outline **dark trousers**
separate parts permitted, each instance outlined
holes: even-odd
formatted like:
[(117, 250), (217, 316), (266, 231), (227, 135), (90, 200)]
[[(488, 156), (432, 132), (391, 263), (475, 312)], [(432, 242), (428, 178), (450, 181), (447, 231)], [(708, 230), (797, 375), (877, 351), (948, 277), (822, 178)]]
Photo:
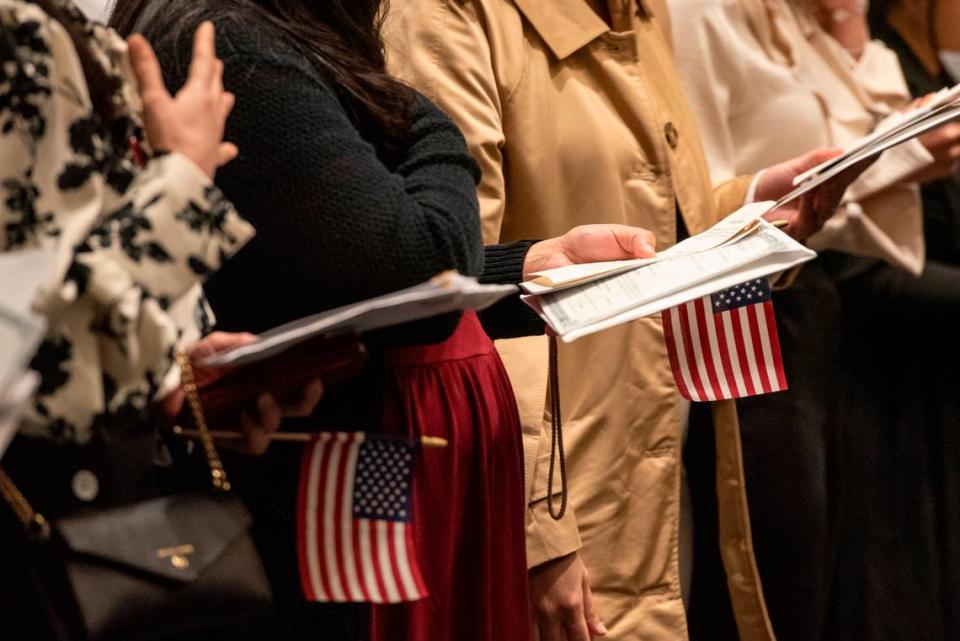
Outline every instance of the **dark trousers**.
[[(828, 475), (828, 441), (836, 431), (830, 415), (841, 321), (840, 299), (836, 288), (817, 263), (805, 267), (791, 288), (774, 293), (774, 303), (789, 391), (738, 401), (747, 491), (755, 550), (767, 603), (780, 641), (810, 641), (818, 639), (824, 626), (833, 549), (829, 524)], [(689, 434), (685, 457), (692, 489), (695, 525), (694, 575), (689, 618), (692, 639), (708, 641), (737, 640), (717, 540), (715, 470), (712, 427), (706, 405), (694, 404)]]
[[(960, 269), (932, 263), (920, 279), (876, 261), (829, 253), (803, 271), (795, 286), (774, 296), (789, 385), (788, 392), (738, 401), (754, 544), (767, 604), (779, 641), (954, 641), (960, 636), (960, 416)], [(697, 537), (690, 620), (693, 639), (722, 641), (737, 639), (717, 548), (715, 500), (710, 494), (713, 482), (701, 408), (695, 406), (686, 456), (693, 487)]]

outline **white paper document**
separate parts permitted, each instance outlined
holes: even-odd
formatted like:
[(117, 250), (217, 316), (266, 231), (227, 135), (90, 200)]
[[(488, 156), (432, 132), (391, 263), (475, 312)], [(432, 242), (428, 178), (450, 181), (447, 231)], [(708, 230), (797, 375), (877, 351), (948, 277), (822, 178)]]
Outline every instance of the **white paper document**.
[(736, 241), (755, 230), (759, 219), (773, 208), (774, 204), (771, 200), (748, 205), (731, 214), (708, 230), (687, 239), (657, 254), (653, 258), (578, 264), (532, 273), (532, 279), (523, 283), (522, 288), (529, 294), (545, 294), (623, 272), (671, 258), (703, 251)]
[(210, 367), (237, 366), (260, 361), (284, 351), (301, 342), (319, 335), (329, 335), (353, 332), (359, 333), (419, 320), (456, 311), (471, 310), (479, 311), (518, 291), (515, 285), (484, 285), (474, 279), (451, 272), (439, 276), (425, 283), (389, 294), (324, 312), (289, 323), (260, 335), (257, 341), (216, 355), (205, 360), (203, 364)]
[(830, 180), (851, 167), (952, 121), (960, 119), (960, 85), (944, 89), (923, 99), (915, 106), (903, 112), (895, 114), (880, 123), (874, 132), (846, 146), (843, 154), (824, 162), (795, 178), (794, 183), (797, 188), (779, 201), (778, 206), (790, 202)]
[[(747, 231), (735, 234), (728, 241), (718, 244), (701, 240), (689, 246), (705, 247), (697, 251), (683, 251), (642, 265), (567, 287), (558, 287), (547, 293), (529, 294), (523, 298), (553, 329), (566, 342), (630, 321), (655, 314), (672, 307), (752, 279), (778, 273), (814, 258), (816, 253), (800, 244), (755, 214), (772, 208), (772, 203), (760, 203), (747, 213), (736, 212), (733, 219), (748, 222), (744, 227)], [(715, 228), (701, 235), (716, 236)], [(524, 290), (530, 291), (529, 283), (523, 283)]]
[(27, 371), (19, 376), (0, 396), (0, 458), (1, 458), (18, 430), (21, 417), (39, 382), (39, 377), (35, 372)]
[(0, 396), (16, 381), (22, 377), (46, 331), (45, 319), (32, 311), (32, 305), (41, 287), (45, 282), (54, 263), (54, 254), (48, 251), (31, 250), (15, 252), (0, 253)]
[(45, 284), (55, 263), (55, 252), (43, 250), (27, 250), (23, 251), (0, 253), (0, 458), (18, 429), (21, 415), (32, 397), (40, 378), (27, 368), (46, 331), (46, 321), (31, 309), (41, 287)]

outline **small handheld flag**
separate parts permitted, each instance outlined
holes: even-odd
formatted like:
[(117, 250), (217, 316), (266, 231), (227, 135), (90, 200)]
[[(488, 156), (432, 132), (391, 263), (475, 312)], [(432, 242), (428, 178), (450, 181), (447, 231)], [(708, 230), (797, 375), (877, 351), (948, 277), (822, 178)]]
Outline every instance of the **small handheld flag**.
[(746, 397), (786, 390), (787, 386), (769, 284), (766, 279), (756, 279), (664, 311), (662, 317), (668, 354), (676, 383), (682, 396), (689, 400), (702, 402)]
[(319, 602), (357, 602), (392, 603), (417, 600), (428, 595), (418, 564), (410, 524), (412, 505), (412, 472), (419, 445), (417, 440), (358, 432), (319, 434), (305, 447), (300, 472), (297, 545), (302, 589), (307, 600)]

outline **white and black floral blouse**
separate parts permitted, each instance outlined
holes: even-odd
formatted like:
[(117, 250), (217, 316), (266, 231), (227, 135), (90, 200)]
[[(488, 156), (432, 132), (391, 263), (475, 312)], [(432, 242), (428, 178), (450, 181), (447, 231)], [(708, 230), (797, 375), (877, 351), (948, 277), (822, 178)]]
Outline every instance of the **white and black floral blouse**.
[(129, 68), (125, 43), (106, 27), (88, 22), (76, 9), (70, 12), (90, 37), (103, 66), (124, 81), (113, 100), (130, 106), (116, 122), (105, 123), (94, 113), (78, 55), (66, 30), (32, 3), (19, 0), (0, 0), (0, 252), (56, 246), (58, 259), (54, 276), (35, 306), (48, 319), (50, 330), (33, 363), (43, 380), (21, 432), (84, 444), (93, 436), (142, 426), (150, 401), (179, 382), (173, 356), (178, 347), (190, 344), (211, 327), (212, 319), (199, 285), (254, 234), (210, 180), (187, 158), (175, 153), (153, 159), (139, 169), (127, 141), (139, 131), (139, 101)]

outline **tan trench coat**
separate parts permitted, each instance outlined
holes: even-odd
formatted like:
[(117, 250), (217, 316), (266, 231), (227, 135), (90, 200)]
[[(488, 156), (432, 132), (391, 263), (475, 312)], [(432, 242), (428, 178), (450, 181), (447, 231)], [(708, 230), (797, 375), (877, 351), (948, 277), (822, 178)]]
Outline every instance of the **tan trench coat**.
[[(694, 121), (681, 91), (671, 57), (663, 2), (646, 2), (643, 17), (632, 2), (611, 1), (611, 10), (627, 27), (615, 33), (583, 0), (393, 0), (387, 30), (391, 68), (439, 104), (460, 125), (484, 173), (479, 193), (486, 242), (555, 237), (582, 223), (623, 223), (652, 229), (662, 249), (676, 242), (676, 204), (694, 234), (742, 204), (750, 178), (740, 178), (713, 190)], [(580, 549), (591, 576), (597, 610), (616, 640), (680, 640), (688, 638), (678, 573), (681, 446), (686, 409), (673, 383), (659, 318), (642, 320), (560, 347), (560, 373), (572, 510), (558, 523), (546, 512), (546, 463), (551, 445), (545, 415), (547, 358), (545, 337), (500, 342), (499, 347), (514, 384), (523, 420), (528, 489), (528, 563), (532, 566)], [(722, 552), (743, 641), (772, 639), (752, 552), (734, 404), (715, 404)]]

